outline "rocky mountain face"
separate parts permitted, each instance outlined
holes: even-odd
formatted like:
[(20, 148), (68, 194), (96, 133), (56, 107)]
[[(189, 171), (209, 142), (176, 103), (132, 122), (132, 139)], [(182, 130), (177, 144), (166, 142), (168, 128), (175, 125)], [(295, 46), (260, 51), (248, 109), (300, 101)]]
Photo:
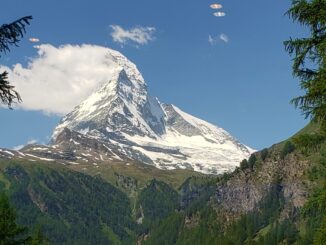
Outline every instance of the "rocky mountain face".
[(114, 75), (84, 101), (65, 116), (54, 130), (50, 146), (44, 151), (30, 149), (33, 154), (51, 157), (48, 153), (60, 151), (68, 149), (74, 153), (75, 157), (74, 161), (87, 161), (94, 162), (103, 161), (114, 158), (138, 161), (149, 164), (161, 169), (190, 169), (200, 172), (217, 174), (233, 170), (241, 160), (249, 156), (254, 151), (242, 144), (223, 129), (190, 115), (173, 105), (161, 103), (158, 99), (149, 95), (147, 91), (147, 86), (137, 67), (119, 52), (107, 49), (107, 64), (115, 63), (113, 68), (108, 65), (108, 69), (113, 69)]
[[(291, 139), (251, 155), (247, 162), (243, 161), (240, 166), (231, 173), (214, 178), (188, 178), (179, 189), (179, 193), (181, 201), (179, 209), (165, 218), (158, 227), (153, 228), (142, 240), (142, 244), (156, 244), (160, 241), (165, 241), (169, 239), (170, 244), (318, 244), (324, 244), (326, 232), (325, 225), (325, 194), (326, 152), (325, 137), (324, 141), (309, 149), (297, 143), (293, 144), (296, 140)], [(304, 135), (305, 140), (309, 136)]]
[(216, 204), (227, 219), (232, 221), (232, 217), (238, 217), (243, 214), (251, 212), (257, 212), (259, 209), (259, 205), (269, 192), (277, 190), (281, 193), (284, 206), (281, 214), (282, 219), (287, 218), (296, 210), (302, 208), (306, 201), (308, 196), (308, 188), (309, 184), (306, 180), (306, 173), (311, 166), (308, 160), (296, 152), (287, 155), (286, 158), (282, 158), (276, 145), (268, 150), (269, 156), (263, 160), (260, 152), (257, 156), (253, 166), (241, 170), (239, 169), (231, 175), (230, 179), (223, 181), (217, 185), (215, 196), (216, 200)]

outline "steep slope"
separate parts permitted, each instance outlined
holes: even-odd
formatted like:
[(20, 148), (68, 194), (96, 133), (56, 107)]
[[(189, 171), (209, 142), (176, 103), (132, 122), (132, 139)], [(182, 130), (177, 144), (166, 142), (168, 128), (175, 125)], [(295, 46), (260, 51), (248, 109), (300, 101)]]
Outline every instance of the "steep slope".
[(326, 236), (326, 190), (325, 186), (326, 166), (326, 137), (315, 133), (311, 125), (291, 139), (254, 154), (231, 174), (225, 174), (215, 179), (208, 180), (197, 178), (190, 178), (181, 186), (180, 191), (182, 201), (181, 208), (177, 212), (173, 211), (158, 224), (152, 226), (148, 234), (142, 236), (141, 244), (164, 244), (167, 238), (171, 244), (289, 244), (324, 244)]
[(41, 162), (30, 163), (22, 161), (2, 161), (0, 163), (0, 192), (4, 191), (9, 194), (12, 203), (16, 209), (19, 223), (26, 225), (31, 229), (39, 226), (50, 244), (132, 244), (137, 236), (139, 227), (132, 218), (132, 211), (129, 199), (125, 194), (112, 185), (99, 178), (93, 177), (69, 170), (62, 166), (55, 164), (48, 165)]
[(71, 135), (81, 134), (74, 139), (75, 145), (80, 144), (78, 138), (85, 138), (90, 141), (95, 140), (104, 144), (107, 149), (101, 152), (102, 157), (109, 154), (146, 163), (162, 169), (192, 169), (200, 172), (217, 174), (233, 170), (241, 160), (248, 157), (253, 150), (242, 144), (223, 129), (187, 114), (175, 106), (161, 103), (158, 99), (148, 95), (147, 86), (142, 76), (135, 65), (118, 52), (108, 49), (106, 58), (115, 64), (114, 68), (107, 66), (113, 70), (111, 78), (102, 84), (101, 88), (92, 94), (72, 111), (65, 116), (54, 130), (51, 145), (60, 148), (63, 142), (62, 133), (67, 134), (66, 128), (71, 131)]

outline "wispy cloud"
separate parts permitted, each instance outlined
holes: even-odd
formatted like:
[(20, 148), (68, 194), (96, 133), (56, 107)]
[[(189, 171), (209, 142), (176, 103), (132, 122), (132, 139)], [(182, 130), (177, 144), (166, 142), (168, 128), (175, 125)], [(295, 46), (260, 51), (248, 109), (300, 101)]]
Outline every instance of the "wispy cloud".
[(229, 37), (225, 34), (223, 33), (219, 35), (220, 40), (221, 40), (226, 43), (230, 42), (229, 41)]
[(111, 36), (114, 42), (116, 42), (120, 44), (125, 44), (130, 43), (128, 42), (134, 43), (137, 45), (144, 45), (149, 43), (149, 42), (154, 40), (154, 34), (157, 28), (153, 27), (144, 27), (140, 26), (129, 29), (125, 29), (118, 25), (111, 25), (112, 33), (111, 31)]
[(208, 41), (211, 46), (214, 46), (221, 41), (225, 43), (228, 43), (229, 41), (229, 39), (227, 35), (223, 33), (218, 36), (213, 36), (209, 34), (208, 37)]
[(19, 63), (11, 67), (0, 66), (0, 72), (5, 70), (9, 72), (9, 79), (21, 96), (23, 100), (23, 102), (14, 106), (27, 110), (37, 110), (42, 111), (46, 114), (50, 114), (63, 115), (70, 111), (77, 105), (84, 100), (102, 84), (110, 80), (119, 68), (118, 64), (112, 58), (108, 57), (109, 49), (104, 47), (93, 45), (67, 45), (56, 47), (49, 44), (43, 44), (38, 47), (38, 55), (30, 60), (26, 67)]
[(212, 47), (213, 46), (216, 45), (216, 44), (218, 40), (216, 37), (212, 37), (209, 33), (208, 40), (208, 41)]

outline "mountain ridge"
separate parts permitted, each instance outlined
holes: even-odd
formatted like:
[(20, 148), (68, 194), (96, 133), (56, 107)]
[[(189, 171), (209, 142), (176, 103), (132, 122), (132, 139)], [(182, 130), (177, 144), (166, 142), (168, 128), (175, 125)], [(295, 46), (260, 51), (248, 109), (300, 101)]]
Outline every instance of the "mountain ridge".
[(58, 145), (56, 139), (65, 128), (90, 138), (116, 145), (128, 158), (149, 164), (164, 169), (171, 169), (184, 168), (204, 173), (217, 174), (233, 170), (243, 158), (247, 158), (254, 150), (242, 144), (223, 129), (187, 114), (174, 105), (162, 103), (156, 98), (148, 94), (146, 82), (135, 65), (119, 52), (108, 49), (106, 57), (110, 60), (109, 64), (116, 62), (114, 68), (115, 74), (96, 91), (64, 117), (54, 131), (51, 140), (51, 146)]

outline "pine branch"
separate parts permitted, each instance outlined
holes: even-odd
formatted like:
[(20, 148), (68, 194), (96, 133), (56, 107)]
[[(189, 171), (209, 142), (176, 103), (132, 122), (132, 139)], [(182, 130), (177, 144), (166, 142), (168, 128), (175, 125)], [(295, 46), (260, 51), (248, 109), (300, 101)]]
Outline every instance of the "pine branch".
[[(0, 27), (0, 53), (3, 52), (5, 53), (10, 51), (10, 46), (15, 45), (13, 46), (18, 46), (18, 42), (19, 42), (26, 32), (26, 26), (30, 24), (30, 20), (32, 20), (32, 16), (25, 16), (9, 24), (5, 24)], [(0, 76), (0, 101), (5, 104), (12, 110), (12, 104), (18, 102), (22, 102), (21, 98), (19, 94), (9, 82), (8, 79), (8, 72), (4, 71)]]
[(0, 27), (0, 52), (4, 52), (5, 53), (10, 51), (10, 46), (15, 45), (13, 46), (18, 46), (18, 42), (19, 42), (26, 32), (25, 26), (30, 24), (30, 20), (32, 20), (32, 16), (25, 16), (9, 24), (5, 24)]
[(12, 104), (16, 102), (21, 102), (22, 100), (18, 92), (14, 90), (14, 86), (10, 85), (9, 81), (7, 80), (8, 78), (8, 71), (7, 73), (6, 71), (1, 74), (0, 75), (0, 99), (4, 104), (8, 105), (9, 108), (12, 109)]

